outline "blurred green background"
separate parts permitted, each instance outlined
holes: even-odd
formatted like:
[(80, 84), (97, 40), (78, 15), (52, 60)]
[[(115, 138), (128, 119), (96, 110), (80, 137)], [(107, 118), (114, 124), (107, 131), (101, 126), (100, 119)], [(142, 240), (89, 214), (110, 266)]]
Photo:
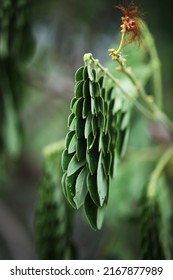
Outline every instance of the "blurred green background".
[[(27, 20), (30, 30), (22, 35), (23, 40), (27, 42), (28, 35), (32, 37), (32, 51), (27, 60), (19, 65), (22, 76), (22, 88), (20, 93), (23, 100), (19, 113), (23, 145), (19, 145), (14, 128), (15, 114), (9, 110), (8, 132), (5, 141), (9, 149), (1, 148), (0, 171), (0, 259), (36, 259), (34, 225), (34, 217), (38, 196), (38, 185), (42, 172), (42, 151), (45, 146), (64, 138), (67, 131), (67, 119), (69, 112), (69, 104), (74, 92), (74, 76), (76, 69), (82, 65), (84, 53), (90, 52), (105, 66), (110, 60), (107, 49), (113, 46), (119, 33), (121, 13), (113, 7), (121, 1), (104, 0), (86, 1), (72, 0), (68, 1), (56, 0), (31, 1)], [(136, 153), (134, 158), (127, 158), (121, 163), (114, 185), (120, 186), (113, 189), (103, 229), (99, 232), (93, 232), (83, 218), (82, 213), (77, 213), (74, 223), (73, 239), (78, 249), (78, 258), (89, 259), (115, 258), (120, 259), (135, 259), (138, 255), (138, 247), (135, 241), (138, 236), (138, 231), (135, 213), (137, 208), (137, 203), (142, 187), (150, 173), (153, 160), (149, 158), (145, 160)], [(172, 104), (173, 100), (173, 81), (172, 77), (173, 69), (173, 37), (172, 33), (173, 19), (171, 12), (171, 0), (157, 1), (136, 1), (143, 11), (145, 20), (154, 36), (161, 63), (163, 78), (164, 102), (164, 108), (170, 117), (173, 118)], [(150, 144), (153, 133), (149, 130), (145, 119), (139, 118), (133, 120), (132, 130), (128, 149), (143, 149)], [(3, 68), (3, 59), (1, 59), (0, 69)], [(17, 62), (19, 62), (20, 54), (19, 51)], [(12, 47), (15, 51), (16, 44)], [(19, 36), (15, 32), (13, 36)], [(134, 136), (138, 134), (138, 139)], [(0, 5), (4, 2), (1, 0)], [(0, 79), (4, 79), (2, 75)]]

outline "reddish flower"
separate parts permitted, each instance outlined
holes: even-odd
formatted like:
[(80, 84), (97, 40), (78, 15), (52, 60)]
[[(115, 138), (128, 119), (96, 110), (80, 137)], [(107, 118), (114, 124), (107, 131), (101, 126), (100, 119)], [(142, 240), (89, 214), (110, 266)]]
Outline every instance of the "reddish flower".
[(120, 4), (115, 7), (121, 10), (124, 15), (121, 19), (122, 19), (122, 23), (121, 28), (122, 26), (122, 32), (125, 32), (131, 34), (131, 36), (127, 42), (124, 44), (127, 45), (133, 41), (136, 40), (139, 42), (140, 42), (141, 37), (139, 25), (142, 21), (140, 17), (142, 16), (142, 13), (138, 8), (133, 2), (129, 2), (131, 3), (127, 6), (126, 7)]

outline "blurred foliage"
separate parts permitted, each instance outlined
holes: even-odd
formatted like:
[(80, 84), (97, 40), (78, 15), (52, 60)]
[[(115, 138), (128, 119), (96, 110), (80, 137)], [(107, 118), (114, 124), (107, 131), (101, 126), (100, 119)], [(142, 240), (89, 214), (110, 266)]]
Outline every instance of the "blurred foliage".
[(144, 193), (141, 199), (141, 204), (142, 206), (141, 213), (139, 221), (141, 225), (141, 258), (145, 260), (155, 259), (156, 261), (157, 259), (161, 260), (165, 259), (165, 255), (163, 247), (163, 239), (160, 233), (161, 221), (161, 213), (160, 208), (158, 202), (155, 198), (151, 199), (148, 199), (146, 192), (144, 187)]
[(38, 255), (39, 259), (70, 259), (74, 257), (71, 237), (72, 225), (73, 222), (72, 213), (66, 203), (62, 190), (61, 185), (61, 181), (62, 173), (60, 169), (57, 173), (57, 167), (60, 166), (62, 150), (64, 147), (64, 142), (57, 144), (53, 144), (49, 147), (46, 147), (44, 151), (44, 158), (43, 177), (40, 183), (39, 190), (39, 202), (37, 207), (35, 224), (36, 222), (36, 243)]
[(20, 116), (21, 104), (23, 99), (22, 78), (23, 64), (31, 53), (33, 49), (33, 42), (30, 25), (28, 17), (29, 2), (24, 0), (15, 2), (8, 0), (1, 1), (0, 12), (0, 74), (1, 78), (0, 83), (0, 104), (1, 108), (0, 111), (1, 117), (0, 142), (1, 150), (7, 150), (7, 154), (14, 155), (19, 154), (22, 143), (22, 132)]
[[(0, 0), (0, 147), (0, 208), (2, 215), (0, 219), (1, 224), (0, 231), (0, 259), (35, 259), (39, 257), (34, 250), (34, 231), (33, 220), (38, 199), (37, 194), (38, 190), (37, 186), (42, 174), (41, 168), (42, 150), (48, 144), (64, 138), (67, 131), (67, 118), (69, 114), (69, 103), (74, 94), (74, 72), (82, 63), (83, 53), (91, 52), (114, 73), (116, 66), (111, 62), (107, 52), (108, 48), (114, 46), (119, 39), (120, 14), (113, 6), (121, 2), (112, 0), (82, 1), (72, 1), (52, 0), (48, 1)], [(127, 153), (123, 161), (119, 164), (115, 179), (111, 180), (110, 198), (103, 228), (99, 233), (92, 232), (87, 226), (82, 213), (75, 215), (73, 238), (80, 258), (121, 259), (137, 259), (140, 255), (140, 232), (138, 220), (140, 213), (139, 200), (152, 170), (162, 152), (162, 144), (169, 137), (164, 130), (140, 117), (137, 111), (134, 111), (132, 117), (132, 125)], [(144, 11), (144, 18), (153, 32), (162, 63), (164, 95), (164, 106), (169, 115), (173, 118), (172, 105), (172, 74), (173, 70), (172, 57), (172, 19), (169, 0), (161, 1), (139, 1)], [(128, 65), (134, 69), (135, 74), (143, 84), (150, 88), (150, 80), (151, 68), (147, 66), (148, 54), (143, 46), (137, 47), (132, 45), (124, 49)], [(172, 203), (167, 203), (167, 195), (164, 190), (172, 191), (172, 165), (169, 165), (163, 183), (164, 187), (159, 192), (161, 199), (163, 221), (170, 237), (173, 230), (166, 221), (172, 221)], [(122, 79), (124, 87), (130, 87), (119, 72), (117, 78)], [(167, 253), (166, 258), (173, 258), (173, 248), (171, 254)], [(167, 247), (167, 236), (163, 246)]]

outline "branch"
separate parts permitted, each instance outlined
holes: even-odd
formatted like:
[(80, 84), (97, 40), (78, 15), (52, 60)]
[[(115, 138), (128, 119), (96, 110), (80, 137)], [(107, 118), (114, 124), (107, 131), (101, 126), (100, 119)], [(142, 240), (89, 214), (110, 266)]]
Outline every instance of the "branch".
[(129, 102), (133, 104), (145, 115), (149, 118), (155, 121), (157, 121), (161, 123), (169, 130), (173, 132), (173, 123), (167, 116), (167, 115), (158, 108), (151, 96), (149, 96), (146, 94), (144, 89), (136, 79), (133, 74), (129, 69), (125, 67), (123, 63), (117, 57), (117, 62), (120, 64), (121, 68), (120, 70), (130, 79), (136, 90), (136, 94), (130, 95), (126, 92), (126, 91), (121, 85), (118, 79), (114, 78), (107, 68), (104, 68), (99, 62), (99, 60), (93, 58), (92, 54), (89, 53), (84, 55), (84, 61), (86, 65), (89, 64), (93, 63), (97, 67), (111, 80), (113, 84), (119, 88), (124, 97), (128, 99)]
[(154, 170), (151, 175), (150, 181), (148, 187), (148, 196), (151, 198), (155, 195), (157, 183), (157, 181), (161, 173), (167, 164), (173, 156), (173, 146), (170, 147), (170, 148), (166, 150), (166, 151), (160, 159)]

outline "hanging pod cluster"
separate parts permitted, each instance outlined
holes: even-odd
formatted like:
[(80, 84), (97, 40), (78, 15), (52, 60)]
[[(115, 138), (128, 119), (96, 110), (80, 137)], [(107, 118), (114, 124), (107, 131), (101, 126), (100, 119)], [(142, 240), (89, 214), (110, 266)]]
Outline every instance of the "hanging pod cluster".
[(0, 3), (0, 58), (16, 58), (16, 62), (19, 60), (24, 61), (32, 52), (34, 45), (33, 37), (31, 33), (31, 29), (30, 20), (31, 15), (30, 11), (32, 2), (34, 0), (1, 0)]
[(21, 123), (19, 114), (24, 94), (23, 91), (22, 82), (24, 62), (32, 55), (34, 48), (34, 42), (31, 30), (31, 24), (30, 19), (31, 15), (30, 10), (30, 4), (32, 0), (1, 0), (0, 3), (0, 117), (1, 121), (0, 128), (0, 150), (5, 149), (11, 155), (15, 155), (19, 153), (22, 144)]
[(100, 229), (102, 224), (104, 214), (104, 210), (108, 200), (109, 190), (109, 185), (110, 177), (113, 176), (115, 155), (117, 156), (121, 155), (124, 149), (124, 142), (128, 133), (127, 109), (123, 103), (117, 103), (114, 94), (114, 87), (111, 87), (106, 76), (94, 65), (88, 64), (87, 66), (79, 68), (75, 77), (76, 82), (75, 89), (75, 95), (71, 102), (71, 113), (68, 119), (68, 123), (69, 131), (66, 137), (65, 143), (66, 147), (62, 155), (62, 166), (64, 173), (62, 180), (62, 184), (65, 196), (71, 205), (78, 210), (83, 205), (89, 222), (93, 229)]
[(158, 196), (149, 197), (147, 194), (147, 189), (145, 186), (141, 199), (141, 211), (139, 219), (140, 227), (140, 231), (141, 239), (140, 243), (141, 259), (148, 260), (162, 260), (166, 258), (165, 253), (163, 242), (163, 237), (161, 233), (162, 231), (162, 219), (160, 207), (157, 197)]
[(59, 259), (69, 259), (73, 258), (73, 246), (72, 242), (71, 233), (72, 213), (68, 210), (69, 206), (66, 201), (63, 194), (61, 186), (61, 180), (62, 172), (61, 167), (57, 174), (57, 166), (60, 166), (62, 149), (58, 147), (54, 147), (57, 148), (45, 153), (43, 175), (42, 179), (39, 186), (39, 192), (38, 203), (35, 220), (36, 236), (36, 246), (39, 259), (52, 259), (50, 260)]

